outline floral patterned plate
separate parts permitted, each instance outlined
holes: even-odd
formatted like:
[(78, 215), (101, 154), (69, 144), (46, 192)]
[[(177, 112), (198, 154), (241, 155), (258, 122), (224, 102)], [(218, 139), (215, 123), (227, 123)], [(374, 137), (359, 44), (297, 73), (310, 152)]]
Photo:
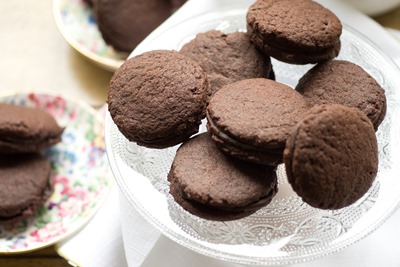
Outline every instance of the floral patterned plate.
[(103, 118), (94, 109), (83, 103), (60, 96), (41, 93), (9, 93), (0, 95), (0, 101), (15, 104), (43, 109), (53, 115), (59, 124), (65, 128), (61, 142), (47, 150), (45, 154), (51, 162), (52, 172), (52, 178), (54, 185), (54, 192), (49, 199), (33, 217), (25, 220), (13, 227), (0, 226), (0, 252), (5, 254), (27, 252), (48, 246), (57, 242), (75, 232), (85, 225), (101, 205), (109, 192), (113, 182), (106, 155), (103, 132)]
[(129, 54), (116, 51), (110, 46), (105, 43), (99, 31), (91, 9), (83, 0), (54, 0), (53, 7), (55, 21), (62, 35), (71, 46), (84, 56), (106, 70), (115, 71), (124, 61)]

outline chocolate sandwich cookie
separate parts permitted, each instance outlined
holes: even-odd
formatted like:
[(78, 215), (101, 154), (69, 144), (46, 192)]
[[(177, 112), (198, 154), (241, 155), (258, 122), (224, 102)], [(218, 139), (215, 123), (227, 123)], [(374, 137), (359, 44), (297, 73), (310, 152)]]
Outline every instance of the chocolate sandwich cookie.
[(277, 191), (277, 179), (274, 167), (266, 166), (243, 161), (230, 157), (218, 149), (207, 133), (202, 133), (183, 143), (177, 151), (168, 176), (170, 183), (170, 192), (174, 199), (179, 204), (186, 210), (193, 214), (206, 219), (224, 221), (238, 219), (250, 215), (270, 202)]
[(0, 224), (14, 224), (26, 218), (33, 216), (36, 212), (51, 195), (53, 187), (50, 179), (51, 170), (49, 161), (39, 153), (21, 154), (8, 155), (0, 154)]
[(172, 11), (172, 2), (165, 0), (96, 0), (93, 2), (94, 14), (99, 30), (105, 42), (113, 47), (117, 50), (127, 52), (132, 52), (135, 47), (151, 32), (171, 15)]
[(211, 93), (206, 75), (200, 66), (191, 59), (175, 51), (161, 50), (155, 50), (129, 59), (116, 71), (111, 80), (108, 97), (108, 106), (111, 116), (121, 132), (128, 139), (140, 145), (153, 148), (164, 148), (178, 144), (185, 140), (198, 131), (201, 121), (205, 116), (205, 110)]
[(64, 129), (58, 125), (55, 119), (48, 113), (42, 110), (34, 108), (3, 103), (0, 103), (0, 153), (38, 152), (47, 148), (61, 141), (61, 137)]
[(305, 202), (314, 207), (322, 209), (339, 209), (352, 204), (362, 197), (370, 188), (377, 174), (378, 166), (378, 148), (374, 128), (367, 116), (356, 108), (352, 108), (337, 104), (315, 105), (294, 128), (287, 142), (284, 154), (284, 161), (288, 179), (294, 190)]
[(337, 56), (341, 48), (340, 38), (342, 31), (342, 26), (340, 21), (335, 14), (314, 1), (308, 0), (257, 0), (249, 9), (246, 17), (247, 23), (247, 30), (253, 43), (268, 55), (284, 62), (295, 64), (317, 63), (331, 59)]
[(247, 34), (243, 32), (224, 33), (216, 30), (212, 30), (197, 35), (195, 39), (186, 44), (181, 48), (180, 52), (196, 61), (203, 69), (207, 73), (213, 94), (224, 85), (240, 80), (252, 78), (268, 78), (271, 71), (271, 62), (270, 57), (265, 55), (260, 51), (251, 43)]
[(366, 114), (373, 124), (376, 131), (385, 116), (386, 112), (386, 100), (385, 93), (381, 86), (361, 67), (351, 62), (340, 60), (332, 60), (316, 65), (311, 69), (300, 79), (296, 89), (299, 92), (309, 101), (311, 105), (320, 104), (339, 104), (360, 109), (365, 114)]
[(305, 111), (309, 109), (308, 102), (300, 94), (288, 86), (272, 80), (259, 78), (239, 81), (225, 86), (218, 91), (211, 99), (207, 109), (207, 127), (212, 138), (222, 150), (231, 155), (241, 159), (263, 164), (276, 165), (282, 162), (282, 157), (286, 139), (289, 135), (293, 126), (298, 122)]

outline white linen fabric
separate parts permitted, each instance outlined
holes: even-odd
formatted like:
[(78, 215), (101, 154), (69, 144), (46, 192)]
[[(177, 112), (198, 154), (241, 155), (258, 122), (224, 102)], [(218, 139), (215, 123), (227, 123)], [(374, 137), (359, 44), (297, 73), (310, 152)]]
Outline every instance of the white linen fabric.
[(75, 266), (90, 267), (112, 266), (127, 267), (128, 265), (126, 261), (124, 246), (122, 240), (121, 222), (118, 186), (114, 184), (105, 202), (96, 214), (85, 227), (81, 229), (78, 233), (57, 245), (57, 250), (61, 256), (69, 260), (71, 265)]

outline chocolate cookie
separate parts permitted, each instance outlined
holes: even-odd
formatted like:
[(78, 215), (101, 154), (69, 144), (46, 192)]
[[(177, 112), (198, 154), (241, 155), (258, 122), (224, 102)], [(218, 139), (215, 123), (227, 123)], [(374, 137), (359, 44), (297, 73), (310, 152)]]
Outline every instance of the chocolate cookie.
[(300, 79), (296, 89), (299, 92), (309, 101), (311, 105), (320, 104), (340, 104), (359, 109), (366, 114), (373, 124), (376, 131), (385, 116), (386, 112), (386, 100), (385, 93), (381, 86), (361, 67), (351, 62), (339, 60), (332, 60), (316, 65), (310, 70)]
[(163, 148), (175, 145), (187, 139), (193, 134), (197, 132), (201, 121), (205, 116), (205, 110), (209, 100), (210, 92), (207, 76), (199, 65), (189, 58), (175, 51), (155, 50), (129, 59), (116, 71), (111, 80), (108, 97), (108, 106), (111, 116), (121, 132), (131, 141), (136, 142), (140, 145), (155, 148)]
[(285, 145), (286, 139), (289, 135), (293, 126), (298, 122), (303, 114), (308, 108), (308, 102), (297, 92), (288, 86), (268, 79), (259, 78), (239, 81), (228, 85), (220, 89), (211, 99), (207, 109), (207, 127), (209, 132), (213, 139), (223, 151), (233, 156), (241, 159), (269, 165), (278, 165), (282, 160), (282, 156)]
[(36, 212), (50, 196), (52, 192), (52, 187), (50, 179), (51, 170), (49, 161), (39, 153), (32, 154), (23, 154), (5, 155), (0, 154), (0, 224), (14, 224), (26, 218), (33, 216)]
[(51, 146), (61, 141), (61, 136), (63, 132), (64, 128), (60, 127), (52, 116), (46, 112), (39, 109), (3, 103), (0, 103), (0, 153), (38, 152)]
[(202, 133), (187, 141), (182, 144), (177, 151), (168, 176), (170, 183), (170, 192), (178, 204), (191, 213), (203, 218), (222, 221), (238, 219), (249, 215), (269, 203), (277, 191), (277, 181), (275, 168), (242, 161), (229, 157), (218, 149), (207, 133)]
[(271, 62), (270, 57), (265, 55), (260, 51), (251, 43), (247, 34), (242, 32), (225, 33), (216, 30), (212, 30), (207, 32), (198, 34), (195, 39), (186, 44), (181, 48), (180, 52), (196, 61), (203, 69), (207, 73), (213, 94), (223, 86), (236, 81), (252, 78), (268, 78), (271, 71)]
[(316, 2), (309, 0), (257, 0), (249, 9), (246, 17), (247, 23), (247, 30), (253, 43), (268, 55), (284, 62), (295, 64), (317, 63), (331, 59), (337, 56), (341, 48), (340, 39), (342, 31), (342, 25), (336, 15)]
[(171, 15), (172, 11), (172, 2), (165, 0), (96, 0), (94, 3), (94, 15), (96, 19), (99, 30), (105, 42), (114, 47), (116, 50), (128, 52), (132, 52), (135, 47), (151, 32)]
[(378, 148), (374, 128), (367, 116), (356, 108), (352, 108), (337, 104), (315, 105), (294, 128), (287, 141), (284, 158), (288, 179), (294, 190), (305, 202), (314, 207), (324, 209), (339, 209), (352, 204), (363, 196), (370, 188), (377, 174), (378, 166)]

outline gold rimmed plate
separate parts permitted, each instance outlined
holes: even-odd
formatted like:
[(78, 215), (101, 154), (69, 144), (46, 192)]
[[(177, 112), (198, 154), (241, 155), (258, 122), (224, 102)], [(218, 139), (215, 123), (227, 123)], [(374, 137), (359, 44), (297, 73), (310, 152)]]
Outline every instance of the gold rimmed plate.
[(78, 52), (99, 66), (110, 71), (114, 71), (119, 68), (122, 63), (126, 60), (128, 53), (121, 52), (117, 51), (105, 43), (97, 26), (92, 10), (84, 0), (54, 0), (53, 7), (54, 18), (59, 30), (67, 42)]

